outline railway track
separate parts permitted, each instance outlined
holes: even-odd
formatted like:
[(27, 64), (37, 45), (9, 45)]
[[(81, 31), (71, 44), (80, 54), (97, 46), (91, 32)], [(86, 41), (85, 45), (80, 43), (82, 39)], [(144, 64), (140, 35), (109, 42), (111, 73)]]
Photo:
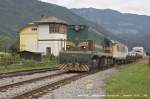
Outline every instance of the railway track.
[(51, 74), (46, 76), (40, 77), (35, 78), (23, 81), (10, 84), (2, 86), (0, 86), (0, 92), (4, 92), (8, 90), (10, 88), (12, 88), (16, 86), (25, 84), (30, 83), (31, 83), (42, 80), (50, 78), (64, 74), (66, 72), (59, 71), (59, 73), (57, 73)]
[(13, 97), (10, 99), (37, 99), (42, 96), (46, 94), (47, 93), (51, 92), (51, 91), (56, 89), (60, 87), (69, 83), (71, 83), (71, 82), (86, 76), (89, 75), (87, 73), (83, 73), (81, 74), (77, 74), (73, 76), (64, 78), (60, 80), (53, 82), (51, 82), (47, 85), (40, 87), (36, 89), (34, 89), (30, 91), (24, 93)]
[[(61, 71), (58, 73), (42, 77), (32, 79), (24, 81), (11, 84), (3, 86), (0, 87), (0, 99), (5, 99), (9, 98), (10, 99), (34, 99), (32, 98), (36, 99), (46, 94), (47, 93), (51, 92), (51, 91), (56, 89), (60, 87), (61, 86), (65, 85), (81, 78), (89, 75), (94, 73), (96, 72), (90, 73), (69, 73)], [(25, 87), (27, 86), (27, 87), (25, 90), (24, 87)], [(43, 81), (48, 80), (45, 82)]]
[[(32, 99), (34, 97), (40, 97), (40, 96), (45, 94), (46, 93), (51, 90), (53, 90), (59, 87), (69, 83), (82, 77), (88, 74), (78, 73), (80, 74), (76, 73), (68, 73), (61, 71), (59, 73), (48, 75), (49, 76), (40, 77), (28, 80), (19, 82), (6, 85), (0, 87), (0, 99)], [(27, 86), (27, 87), (25, 90), (24, 88)]]
[(6, 78), (10, 77), (19, 76), (29, 75), (37, 73), (41, 73), (49, 71), (59, 70), (57, 67), (55, 68), (49, 68), (39, 69), (27, 70), (14, 72), (4, 73), (0, 73), (0, 78)]
[[(10, 84), (10, 83), (3, 86), (0, 86), (0, 99), (32, 99), (36, 99), (43, 96), (44, 95), (62, 86), (72, 82), (73, 81), (77, 80), (81, 78), (89, 75), (94, 73), (96, 72), (88, 73), (68, 73), (61, 71), (60, 72), (52, 74), (46, 75), (47, 76), (38, 77), (30, 79), (25, 79), (27, 80), (17, 82)], [(8, 73), (5, 73), (2, 75), (0, 77), (7, 77), (22, 76), (22, 77), (26, 75), (28, 76), (28, 75), (36, 73), (41, 73), (49, 71), (59, 71), (57, 68), (53, 69), (46, 68), (48, 69), (43, 69), (28, 71), (24, 71)]]

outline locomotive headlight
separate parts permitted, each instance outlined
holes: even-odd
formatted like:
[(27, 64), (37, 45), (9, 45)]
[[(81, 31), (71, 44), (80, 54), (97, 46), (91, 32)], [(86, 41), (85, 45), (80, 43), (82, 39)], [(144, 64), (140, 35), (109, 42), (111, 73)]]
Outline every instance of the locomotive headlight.
[(85, 49), (86, 49), (86, 46), (82, 47)]
[(66, 45), (66, 49), (71, 49), (76, 47), (75, 43), (70, 41), (67, 41)]
[(81, 47), (79, 48), (86, 49), (88, 48), (88, 42), (86, 41), (81, 41), (83, 42), (80, 42), (79, 46)]
[(67, 45), (66, 48), (69, 49), (70, 49), (70, 45)]
[(83, 50), (84, 49), (88, 48), (86, 46), (82, 46)]

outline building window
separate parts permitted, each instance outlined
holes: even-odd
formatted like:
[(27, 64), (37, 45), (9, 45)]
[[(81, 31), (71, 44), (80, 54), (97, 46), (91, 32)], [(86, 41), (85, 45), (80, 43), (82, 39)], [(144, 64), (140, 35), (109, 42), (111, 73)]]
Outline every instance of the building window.
[(52, 33), (66, 33), (67, 29), (68, 28), (64, 25), (62, 24), (58, 24), (54, 23), (56, 24), (49, 24), (49, 32)]
[(50, 24), (49, 27), (49, 32), (52, 33), (59, 33), (60, 25), (58, 24)]
[(50, 24), (49, 27), (49, 32), (52, 33), (54, 32), (54, 24)]
[(32, 31), (37, 31), (37, 28), (32, 28)]

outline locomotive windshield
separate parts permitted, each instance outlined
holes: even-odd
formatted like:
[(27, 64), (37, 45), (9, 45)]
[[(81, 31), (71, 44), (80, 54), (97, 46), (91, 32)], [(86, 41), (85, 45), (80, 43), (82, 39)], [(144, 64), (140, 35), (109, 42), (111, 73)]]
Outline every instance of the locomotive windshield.
[(78, 41), (73, 41), (75, 42), (71, 41), (67, 41), (66, 46), (66, 50), (69, 51), (92, 51), (93, 49), (93, 41), (91, 40), (82, 40)]

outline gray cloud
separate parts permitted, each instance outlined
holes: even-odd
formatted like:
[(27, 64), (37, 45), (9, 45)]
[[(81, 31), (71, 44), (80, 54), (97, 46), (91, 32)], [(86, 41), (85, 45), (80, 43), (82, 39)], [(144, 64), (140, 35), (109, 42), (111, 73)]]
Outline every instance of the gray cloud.
[(124, 13), (128, 13), (143, 14), (150, 15), (150, 0), (41, 0), (43, 1), (56, 4), (67, 7), (68, 8), (86, 8), (91, 7), (101, 9), (107, 9), (107, 8), (116, 10), (120, 11)]

